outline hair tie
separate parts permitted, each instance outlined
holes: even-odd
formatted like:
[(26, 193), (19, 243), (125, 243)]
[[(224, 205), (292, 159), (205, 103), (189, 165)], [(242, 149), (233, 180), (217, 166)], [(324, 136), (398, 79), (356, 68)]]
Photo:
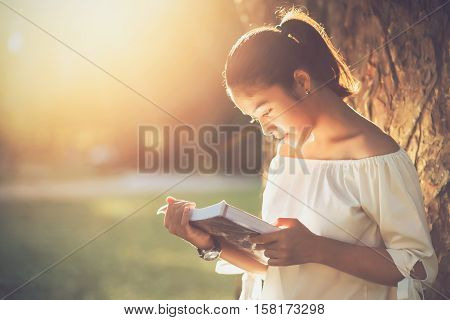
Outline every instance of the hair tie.
[(287, 36), (293, 40), (298, 44), (300, 44), (300, 41), (290, 33), (283, 29), (281, 24), (279, 24), (274, 27), (279, 30), (282, 34), (286, 34)]

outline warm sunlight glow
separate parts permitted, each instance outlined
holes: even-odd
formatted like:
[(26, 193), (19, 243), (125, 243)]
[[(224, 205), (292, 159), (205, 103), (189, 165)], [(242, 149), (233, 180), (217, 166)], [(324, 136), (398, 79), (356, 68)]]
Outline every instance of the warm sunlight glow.
[[(86, 161), (87, 165), (117, 161), (134, 166), (137, 124), (174, 123), (176, 117), (187, 123), (205, 123), (219, 119), (230, 110), (225, 106), (217, 107), (218, 101), (226, 105), (227, 100), (221, 84), (221, 74), (228, 47), (240, 28), (240, 23), (233, 24), (232, 2), (227, 9), (231, 18), (217, 24), (218, 15), (223, 15), (225, 4), (219, 1), (213, 5), (193, 4), (189, 1), (166, 2), (158, 1), (135, 1), (132, 5), (126, 1), (90, 2), (45, 0), (40, 2), (14, 1), (9, 4), (38, 26), (31, 23), (5, 7), (0, 8), (0, 111), (1, 132), (5, 132), (2, 143), (6, 143), (16, 156), (15, 165), (32, 160), (36, 162), (57, 162), (69, 165)], [(216, 108), (213, 113), (207, 108)]]

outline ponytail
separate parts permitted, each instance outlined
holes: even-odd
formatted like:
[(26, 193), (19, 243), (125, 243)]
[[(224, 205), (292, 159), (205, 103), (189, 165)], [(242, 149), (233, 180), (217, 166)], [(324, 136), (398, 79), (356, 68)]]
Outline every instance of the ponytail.
[(309, 73), (311, 77), (321, 85), (325, 85), (337, 95), (344, 98), (358, 92), (361, 84), (351, 73), (342, 56), (334, 46), (322, 26), (299, 9), (293, 8), (286, 12), (281, 11), (282, 19), (278, 26), (266, 26), (254, 29), (243, 35), (232, 48), (228, 56), (224, 72), (224, 78), (227, 89), (234, 88), (244, 89), (246, 87), (280, 85), (290, 92), (294, 83), (293, 73), (295, 69), (303, 69)]

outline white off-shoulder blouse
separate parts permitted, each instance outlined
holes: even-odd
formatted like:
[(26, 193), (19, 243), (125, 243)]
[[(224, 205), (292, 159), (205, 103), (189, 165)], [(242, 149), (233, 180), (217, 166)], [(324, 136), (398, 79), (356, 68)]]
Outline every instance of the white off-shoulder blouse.
[[(437, 275), (438, 263), (431, 241), (425, 215), (423, 198), (416, 169), (405, 150), (401, 148), (393, 153), (354, 160), (321, 160), (294, 158), (277, 155), (271, 161), (263, 195), (262, 212), (262, 220), (272, 223), (279, 217), (296, 218), (315, 234), (353, 244), (375, 247), (385, 247), (404, 278), (394, 287), (382, 285), (362, 279), (328, 266), (316, 263), (288, 266), (269, 266), (265, 275), (261, 276), (248, 272), (221, 259), (216, 262), (216, 272), (222, 274), (231, 274), (242, 273), (242, 289), (239, 299), (422, 299), (424, 288), (432, 285)], [(410, 271), (418, 260), (422, 261), (426, 274), (426, 280), (412, 279)]]

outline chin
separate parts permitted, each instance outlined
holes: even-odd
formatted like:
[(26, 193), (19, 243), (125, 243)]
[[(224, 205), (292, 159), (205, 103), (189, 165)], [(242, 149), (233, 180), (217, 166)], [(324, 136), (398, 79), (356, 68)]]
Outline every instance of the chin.
[(299, 139), (294, 136), (286, 135), (283, 138), (283, 143), (288, 144), (290, 146), (295, 149), (298, 147), (300, 142)]
[(283, 139), (283, 141), (286, 145), (287, 144), (294, 149), (297, 149), (298, 145), (298, 142), (296, 141), (292, 141), (292, 139), (286, 138), (287, 139)]
[(276, 139), (281, 140), (284, 138), (279, 134), (272, 134), (272, 136)]
[(275, 138), (279, 140), (283, 140), (286, 136), (286, 135), (283, 130), (277, 130), (272, 132), (271, 133), (274, 138)]
[(268, 135), (271, 136), (276, 139), (279, 140), (283, 140), (285, 136), (285, 135), (278, 132), (273, 132)]

